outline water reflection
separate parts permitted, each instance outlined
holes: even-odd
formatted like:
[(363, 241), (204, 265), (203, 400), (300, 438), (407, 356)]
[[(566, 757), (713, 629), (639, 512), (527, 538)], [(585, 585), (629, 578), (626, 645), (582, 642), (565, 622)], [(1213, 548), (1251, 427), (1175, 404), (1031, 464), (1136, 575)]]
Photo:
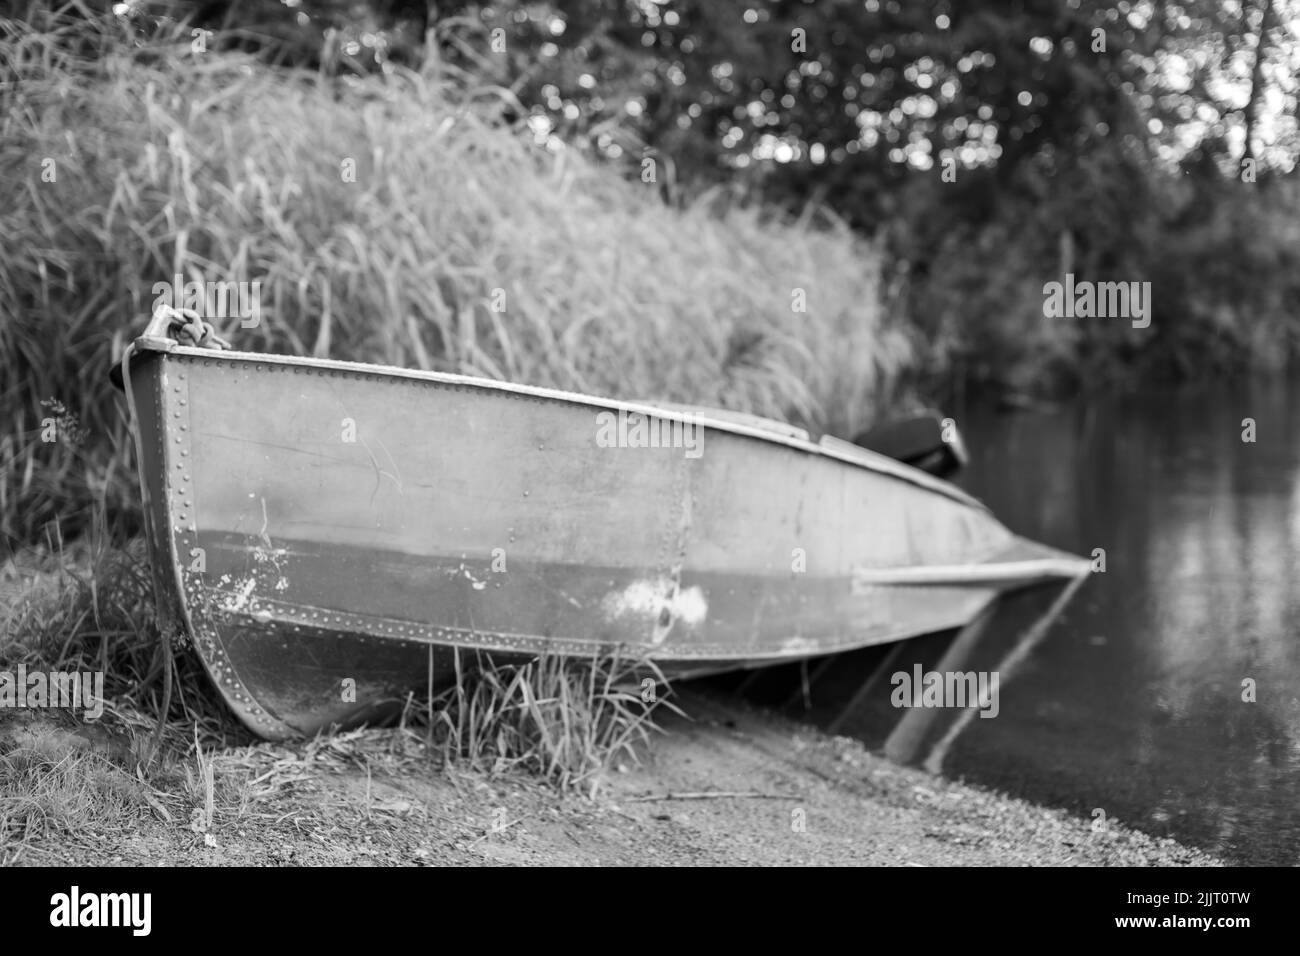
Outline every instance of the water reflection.
[[(1297, 560), (1300, 545), (1300, 421), (1291, 411), (1300, 399), (1295, 384), (1273, 382), (1238, 388), (1146, 392), (1051, 414), (1005, 416), (971, 410), (965, 422), (974, 460), (964, 483), (1019, 533), (1083, 553), (1105, 549), (1108, 572), (1094, 578), (1018, 681), (1004, 690), (1001, 719), (975, 723), (954, 746), (946, 771), (1013, 790), (1021, 795), (1087, 812), (1095, 806), (1153, 832), (1181, 837), (1245, 862), (1300, 863), (1300, 659)], [(1256, 442), (1242, 442), (1243, 418), (1256, 420)]]

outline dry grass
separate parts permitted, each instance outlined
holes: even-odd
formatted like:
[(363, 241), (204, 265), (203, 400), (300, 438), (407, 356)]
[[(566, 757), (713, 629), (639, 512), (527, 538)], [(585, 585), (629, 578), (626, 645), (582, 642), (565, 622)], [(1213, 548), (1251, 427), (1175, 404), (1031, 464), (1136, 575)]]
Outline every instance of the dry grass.
[(58, 738), (43, 734), (29, 746), (0, 754), (0, 866), (13, 861), (29, 843), (51, 837), (74, 839), (91, 826), (102, 835), (122, 834), (131, 830), (133, 818), (148, 806), (147, 785), (101, 755), (69, 751)]
[[(100, 500), (114, 518), (133, 507), (132, 477), (124, 462), (122, 411), (105, 371), (152, 309), (154, 283), (185, 280), (261, 281), (263, 312), (258, 328), (242, 329), (237, 318), (216, 324), (238, 346), (458, 372), (621, 397), (714, 404), (846, 434), (863, 424), (909, 358), (908, 340), (881, 317), (875, 253), (840, 224), (794, 225), (746, 208), (715, 214), (707, 197), (683, 210), (663, 206), (654, 185), (628, 181), (569, 150), (540, 146), (526, 126), (507, 128), (499, 117), (505, 94), (429, 63), (423, 72), (335, 79), (272, 68), (240, 53), (192, 54), (182, 36), (131, 39), (116, 21), (77, 27), (47, 11), (28, 22), (0, 21), (0, 170), (12, 187), (0, 214), (0, 382), (0, 531), (28, 541), (57, 514), (74, 531)], [(57, 443), (39, 440), (51, 399), (63, 402), (78, 427), (60, 428)], [(791, 309), (798, 288), (808, 297), (805, 314)], [(341, 175), (347, 162), (355, 163), (355, 183)]]

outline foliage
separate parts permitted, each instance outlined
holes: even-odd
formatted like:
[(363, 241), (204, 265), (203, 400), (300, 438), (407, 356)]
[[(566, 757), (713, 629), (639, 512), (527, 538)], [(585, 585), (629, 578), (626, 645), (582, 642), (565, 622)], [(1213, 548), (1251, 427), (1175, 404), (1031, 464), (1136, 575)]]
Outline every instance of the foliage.
[[(881, 316), (875, 251), (831, 218), (797, 224), (755, 208), (715, 209), (707, 196), (675, 209), (660, 202), (653, 186), (625, 179), (569, 150), (552, 151), (501, 123), (502, 93), (438, 68), (341, 78), (270, 68), (243, 51), (194, 54), (180, 32), (142, 38), (113, 20), (76, 25), (60, 19), (30, 25), (11, 23), (0, 67), (0, 114), (6, 123), (0, 165), (14, 189), (0, 216), (0, 532), (29, 541), (57, 515), (69, 537), (84, 528), (97, 500), (118, 527), (137, 499), (126, 451), (123, 404), (107, 371), (150, 314), (157, 283), (185, 280), (259, 281), (263, 313), (256, 329), (226, 319), (218, 332), (240, 346), (462, 373), (606, 395), (716, 405), (849, 435), (867, 423), (910, 356), (907, 336)], [(49, 430), (53, 400), (78, 427)], [(795, 311), (794, 291), (807, 292), (807, 312)], [(355, 163), (355, 183), (342, 173)]]

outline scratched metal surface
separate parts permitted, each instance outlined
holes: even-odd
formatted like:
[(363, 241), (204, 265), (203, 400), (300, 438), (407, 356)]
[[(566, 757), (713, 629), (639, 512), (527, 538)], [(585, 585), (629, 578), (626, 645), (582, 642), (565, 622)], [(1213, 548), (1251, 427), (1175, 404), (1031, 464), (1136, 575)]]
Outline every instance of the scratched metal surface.
[[(145, 452), (141, 465), (150, 505), (150, 545), (164, 612), (190, 633), (215, 683), (244, 722), (263, 736), (280, 737), (371, 717), (426, 683), (432, 654), (436, 683), (451, 677), (453, 647), (524, 656), (544, 650), (586, 656), (619, 647), (653, 656), (669, 673), (696, 673), (796, 659), (956, 627), (972, 619), (998, 592), (997, 586), (854, 586), (854, 570), (986, 562), (1017, 541), (985, 508), (929, 478), (915, 478), (892, 463), (876, 469), (749, 429), (705, 428), (698, 458), (679, 448), (601, 448), (597, 400), (444, 377), (398, 375), (379, 369), (180, 350), (137, 358), (132, 375)], [(357, 684), (356, 703), (343, 703), (338, 689), (346, 677)]]

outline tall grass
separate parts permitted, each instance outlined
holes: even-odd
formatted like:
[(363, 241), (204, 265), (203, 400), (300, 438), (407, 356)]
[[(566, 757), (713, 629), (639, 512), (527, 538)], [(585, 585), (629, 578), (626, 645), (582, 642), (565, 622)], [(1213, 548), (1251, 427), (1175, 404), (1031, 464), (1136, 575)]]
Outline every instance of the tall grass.
[[(9, 194), (0, 216), (0, 532), (27, 539), (57, 514), (72, 529), (98, 499), (115, 519), (129, 509), (135, 493), (122, 459), (122, 415), (105, 370), (148, 317), (155, 283), (173, 279), (261, 281), (263, 312), (258, 328), (242, 329), (236, 317), (217, 326), (237, 346), (451, 371), (622, 397), (716, 404), (846, 434), (863, 425), (910, 356), (908, 340), (880, 314), (876, 252), (833, 221), (808, 228), (743, 208), (715, 214), (706, 198), (682, 210), (661, 204), (655, 184), (629, 181), (569, 150), (541, 144), (527, 126), (508, 127), (499, 116), (509, 94), (440, 68), (434, 55), (420, 73), (334, 78), (270, 67), (241, 52), (191, 53), (188, 33), (143, 38), (114, 18), (84, 22), (38, 8), (26, 21), (0, 20), (0, 170)], [(64, 403), (85, 435), (42, 442), (43, 401)], [(807, 296), (807, 312), (794, 311), (797, 289)]]
[(621, 759), (635, 765), (658, 727), (652, 716), (659, 705), (682, 714), (666, 697), (670, 693), (666, 679), (653, 663), (611, 655), (578, 662), (546, 654), (522, 663), (498, 664), (487, 653), (468, 654), (464, 665), (458, 652), (455, 683), (426, 702), (428, 738), (445, 763), (484, 772), (520, 769), (550, 781), (562, 789), (596, 788), (602, 772)]

